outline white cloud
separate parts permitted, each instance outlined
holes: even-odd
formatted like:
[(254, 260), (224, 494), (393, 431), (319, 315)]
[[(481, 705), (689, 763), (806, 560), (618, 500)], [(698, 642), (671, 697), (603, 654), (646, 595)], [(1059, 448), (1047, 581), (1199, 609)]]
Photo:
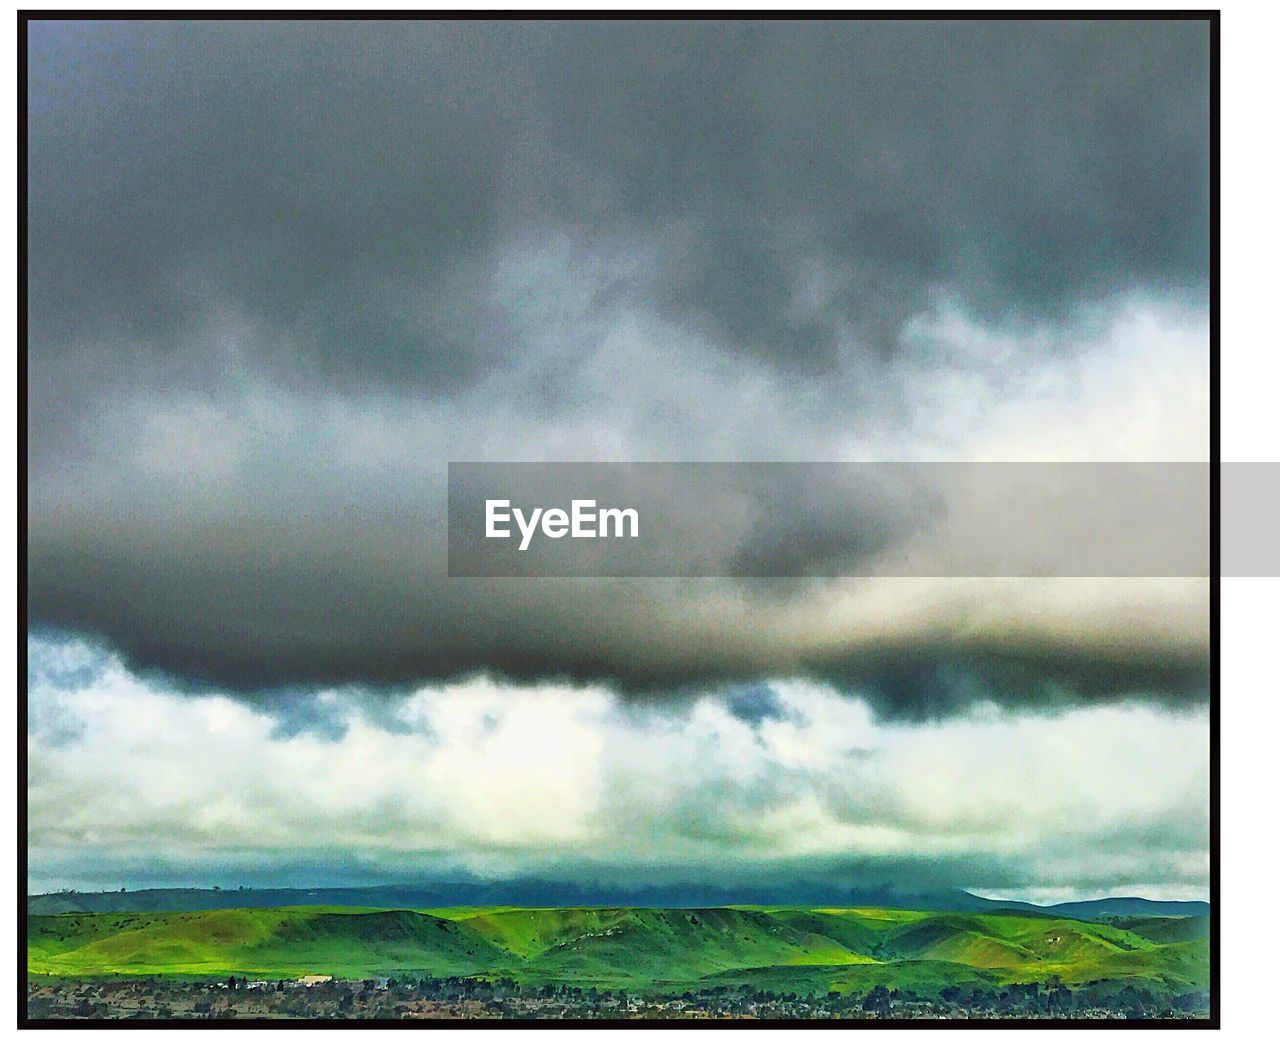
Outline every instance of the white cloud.
[(377, 719), (351, 693), (325, 692), (313, 705), (346, 727), (339, 737), (307, 726), (284, 738), (277, 717), (227, 695), (183, 695), (152, 687), (113, 659), (34, 639), (31, 690), (30, 854), (33, 877), (73, 868), (78, 856), (127, 856), (141, 849), (153, 860), (220, 862), (231, 856), (354, 855), (389, 868), (437, 859), (482, 872), (512, 874), (554, 859), (624, 867), (697, 864), (720, 869), (844, 856), (864, 861), (885, 857), (1000, 861), (1037, 889), (1133, 884), (1133, 869), (1147, 869), (1152, 887), (1203, 886), (1207, 872), (1207, 727), (1203, 712), (1173, 714), (1142, 706), (1101, 706), (1048, 716), (1009, 715), (989, 706), (949, 721), (914, 726), (877, 722), (865, 704), (811, 682), (779, 682), (758, 718), (744, 719), (720, 696), (666, 709), (636, 707), (598, 689), (499, 686), (483, 678), (424, 690), (397, 700)]

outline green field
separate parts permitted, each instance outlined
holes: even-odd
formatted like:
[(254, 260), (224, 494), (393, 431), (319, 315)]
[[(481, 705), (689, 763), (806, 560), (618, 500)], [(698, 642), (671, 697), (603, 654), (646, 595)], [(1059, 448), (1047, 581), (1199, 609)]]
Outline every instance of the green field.
[(732, 984), (805, 995), (862, 992), (879, 984), (930, 993), (954, 984), (1004, 984), (1057, 979), (1068, 985), (1111, 980), (1183, 991), (1207, 989), (1209, 968), (1208, 920), (1159, 917), (1092, 922), (1023, 913), (982, 914), (871, 908), (728, 907), (699, 909), (490, 907), (408, 910), (306, 906), (178, 912), (73, 914), (29, 917), (28, 972), (34, 976), (81, 977), (121, 976), (224, 977), (231, 974), (283, 979), (315, 974), (354, 979), (379, 976), (504, 977), (523, 983), (635, 989), (693, 989)]

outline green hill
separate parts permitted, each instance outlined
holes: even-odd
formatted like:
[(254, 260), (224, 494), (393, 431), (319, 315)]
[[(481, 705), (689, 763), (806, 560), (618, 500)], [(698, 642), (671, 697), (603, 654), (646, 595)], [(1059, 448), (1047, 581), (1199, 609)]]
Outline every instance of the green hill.
[(1166, 944), (1192, 940), (1210, 936), (1210, 921), (1208, 917), (1196, 917), (1164, 918), (1139, 918), (1115, 921), (1114, 925), (1147, 938), (1156, 943)]
[(927, 992), (949, 985), (1062, 980), (1070, 985), (1111, 979), (1156, 984), (1180, 991), (1208, 986), (1208, 943), (1203, 919), (1150, 917), (1105, 923), (1029, 914), (985, 914), (873, 908), (809, 908), (754, 906), (686, 909), (632, 908), (459, 908), (424, 911), (308, 906), (180, 912), (77, 914), (29, 917), (28, 969), (31, 974), (62, 976), (150, 975), (296, 977), (309, 973), (354, 978), (394, 975), (507, 977), (523, 983), (625, 988), (689, 988), (740, 984), (765, 990), (805, 993), (862, 991), (878, 984)]
[(808, 967), (780, 966), (731, 970), (706, 978), (703, 987), (744, 985), (758, 991), (814, 998), (833, 992), (843, 995), (863, 995), (879, 984), (899, 990), (909, 990), (928, 997), (936, 997), (941, 990), (953, 986), (996, 986), (1008, 982), (998, 973), (947, 962), (902, 961), (889, 964)]
[(610, 911), (607, 928), (583, 931), (540, 953), (528, 963), (529, 972), (549, 979), (567, 977), (604, 984), (624, 983), (640, 977), (650, 980), (694, 980), (725, 969), (785, 964), (824, 965), (873, 961), (827, 936), (782, 920), (768, 913), (738, 909), (654, 910), (619, 909)]
[(439, 975), (466, 975), (515, 965), (520, 962), (464, 924), (418, 912), (306, 907), (275, 909), (232, 909), (193, 913), (70, 915), (29, 919), (28, 971), (61, 975), (135, 974), (224, 975), (232, 972), (277, 977), (319, 973), (356, 977), (414, 970)]

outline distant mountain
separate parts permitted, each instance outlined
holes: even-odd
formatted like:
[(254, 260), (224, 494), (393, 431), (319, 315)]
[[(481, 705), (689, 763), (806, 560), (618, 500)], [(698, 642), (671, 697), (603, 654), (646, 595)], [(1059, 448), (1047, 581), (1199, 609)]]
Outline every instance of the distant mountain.
[(1210, 916), (1212, 907), (1204, 901), (1156, 901), (1143, 898), (1117, 898), (1113, 897), (1089, 901), (1062, 903), (1038, 910), (1069, 918), (1086, 919), (1096, 919), (1108, 917), (1155, 916), (1166, 917), (1187, 917)]
[(718, 887), (699, 883), (633, 888), (513, 880), (493, 883), (459, 882), (365, 887), (232, 889), (171, 888), (98, 892), (69, 891), (28, 896), (29, 915), (52, 915), (80, 912), (202, 911), (223, 908), (264, 908), (314, 905), (408, 909), (439, 908), (462, 905), (482, 906), (569, 907), (573, 906), (675, 908), (739, 905), (875, 906), (936, 911), (1042, 915), (1083, 920), (1137, 916), (1209, 916), (1210, 905), (1200, 901), (1155, 901), (1139, 898), (1110, 898), (1046, 906), (983, 898), (962, 890), (902, 891), (886, 886), (867, 888), (807, 885)]

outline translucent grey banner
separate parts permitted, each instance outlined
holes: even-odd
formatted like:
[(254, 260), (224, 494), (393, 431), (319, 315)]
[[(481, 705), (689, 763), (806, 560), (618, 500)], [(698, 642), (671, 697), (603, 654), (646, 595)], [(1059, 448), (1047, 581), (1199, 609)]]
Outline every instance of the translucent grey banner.
[(454, 463), (449, 464), (448, 503), (449, 574), (460, 577), (720, 577), (769, 578), (869, 576), (932, 577), (1207, 577), (1210, 572), (1210, 465), (1188, 463)]
[(1249, 576), (1268, 577), (1280, 576), (1280, 499), (1280, 464), (1272, 462), (1233, 462), (1220, 465), (1220, 513), (1219, 540), (1221, 548), (1221, 575), (1229, 577)]

